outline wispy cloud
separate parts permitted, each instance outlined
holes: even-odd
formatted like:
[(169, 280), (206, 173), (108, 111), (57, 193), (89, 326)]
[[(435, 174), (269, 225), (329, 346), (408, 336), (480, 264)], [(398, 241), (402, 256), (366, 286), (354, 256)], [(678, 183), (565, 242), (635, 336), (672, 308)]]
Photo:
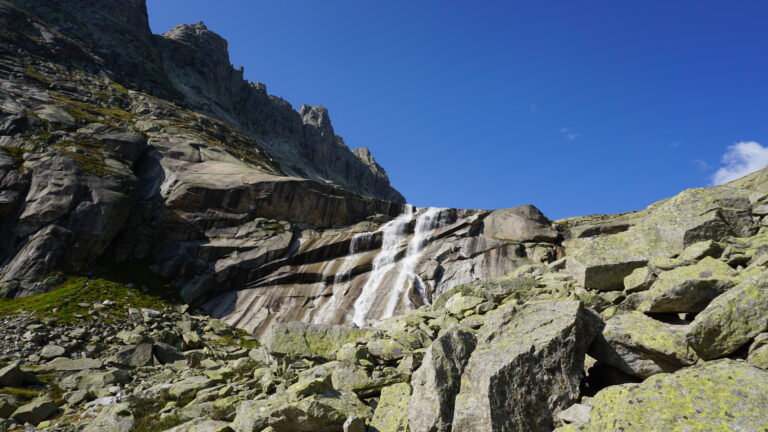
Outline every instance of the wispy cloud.
[(768, 147), (764, 147), (758, 143), (751, 140), (746, 142), (740, 142), (728, 147), (726, 153), (722, 156), (721, 161), (724, 166), (718, 169), (712, 178), (713, 185), (719, 185), (739, 178), (764, 168), (768, 165)]
[(711, 169), (712, 169), (711, 165), (706, 162), (706, 161), (700, 159), (696, 159), (692, 161), (701, 171), (707, 171)]
[(569, 141), (574, 141), (580, 136), (569, 128), (567, 127), (561, 127), (560, 132), (564, 137), (566, 139)]

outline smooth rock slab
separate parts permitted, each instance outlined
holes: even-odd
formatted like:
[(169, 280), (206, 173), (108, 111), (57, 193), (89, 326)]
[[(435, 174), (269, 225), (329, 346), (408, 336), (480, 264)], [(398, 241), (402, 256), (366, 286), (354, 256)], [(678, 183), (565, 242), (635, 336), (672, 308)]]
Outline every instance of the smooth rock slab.
[(589, 403), (593, 407), (588, 424), (570, 425), (557, 429), (558, 432), (603, 432), (607, 431), (646, 432), (652, 431), (763, 432), (768, 424), (768, 372), (752, 367), (743, 361), (721, 360), (683, 369), (673, 374), (658, 374), (639, 384), (627, 384), (609, 387), (599, 392)]
[(452, 430), (466, 432), (523, 431), (551, 431), (555, 426), (556, 414), (572, 405), (579, 396), (579, 385), (584, 375), (583, 367), (585, 351), (594, 338), (602, 324), (599, 318), (579, 301), (545, 301), (525, 305), (518, 310), (511, 304), (488, 314), (485, 325), (479, 330), (477, 347), (470, 357), (461, 379), (461, 388), (456, 400)]
[(694, 352), (689, 347), (685, 338), (685, 327), (668, 324), (653, 319), (640, 312), (631, 312), (626, 314), (616, 316), (607, 321), (603, 330), (596, 338), (589, 350), (589, 354), (596, 359), (615, 367), (627, 374), (644, 379), (657, 373), (675, 371), (685, 366), (694, 364), (697, 358)]
[(421, 365), (413, 375), (411, 382), (413, 389), (413, 395), (410, 401), (408, 412), (409, 423), (411, 432), (447, 432), (451, 430), (456, 395), (460, 391), (461, 376), (472, 352), (476, 345), (476, 338), (471, 330), (455, 324), (435, 340), (427, 350)]
[(706, 309), (697, 316), (690, 325), (686, 338), (689, 344), (702, 359), (708, 360), (723, 357), (734, 352), (760, 333), (768, 330), (768, 270), (759, 275), (740, 284), (713, 300)]

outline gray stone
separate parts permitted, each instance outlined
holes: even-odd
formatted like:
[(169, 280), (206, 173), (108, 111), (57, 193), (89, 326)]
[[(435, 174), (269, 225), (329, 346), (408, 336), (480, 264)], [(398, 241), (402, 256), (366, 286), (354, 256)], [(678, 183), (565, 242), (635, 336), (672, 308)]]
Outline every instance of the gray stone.
[(689, 344), (701, 359), (709, 360), (727, 356), (746, 344), (757, 335), (768, 330), (768, 271), (762, 274), (743, 282), (716, 298), (700, 313), (696, 317), (690, 325), (686, 338)]
[(128, 432), (133, 428), (134, 422), (134, 417), (129, 403), (118, 403), (106, 407), (94, 418), (88, 424), (82, 432)]
[(592, 408), (591, 406), (582, 404), (575, 404), (557, 414), (557, 419), (563, 424), (581, 424), (589, 422)]
[(63, 356), (66, 352), (66, 348), (56, 345), (46, 345), (41, 351), (40, 356), (46, 359), (50, 359)]
[(49, 418), (52, 414), (58, 410), (58, 405), (48, 398), (42, 397), (19, 407), (10, 417), (20, 423), (28, 423), (35, 425)]
[(518, 310), (514, 305), (505, 306), (486, 315), (486, 324), (479, 330), (477, 347), (470, 357), (461, 379), (461, 389), (457, 397), (452, 430), (487, 432), (515, 430), (535, 431), (548, 431), (554, 428), (556, 414), (572, 405), (579, 396), (579, 385), (584, 374), (583, 368), (585, 352), (602, 324), (597, 316), (577, 301), (543, 301), (525, 305)]
[(0, 387), (18, 387), (23, 383), (24, 379), (24, 372), (21, 371), (20, 367), (20, 363), (17, 361), (11, 363), (0, 369)]
[(679, 267), (669, 271), (662, 272), (649, 290), (636, 294), (637, 298), (629, 301), (639, 303), (636, 309), (650, 313), (675, 312), (701, 312), (710, 301), (727, 290), (734, 285), (735, 272), (728, 264), (710, 257), (706, 257), (694, 265)]
[(551, 227), (551, 223), (548, 218), (535, 207), (531, 205), (527, 205), (512, 208), (496, 210), (490, 213), (483, 221), (483, 235), (500, 240), (522, 242), (535, 241), (554, 242), (557, 237), (557, 232)]
[(144, 343), (145, 344), (131, 345), (122, 348), (112, 357), (112, 362), (118, 365), (133, 367), (141, 367), (151, 365), (153, 362), (153, 345)]
[(688, 346), (685, 338), (686, 334), (685, 326), (667, 324), (653, 319), (640, 312), (632, 312), (616, 316), (608, 320), (602, 331), (596, 338), (589, 350), (589, 354), (596, 359), (617, 368), (627, 374), (644, 379), (655, 374), (665, 372), (673, 372), (685, 366), (694, 364), (697, 359), (696, 355)]
[(411, 401), (408, 410), (409, 425), (412, 432), (450, 432), (453, 419), (455, 400), (461, 385), (460, 379), (469, 358), (476, 345), (475, 335), (468, 329), (455, 325), (447, 330), (432, 343), (427, 350), (421, 365), (413, 375), (411, 382), (413, 388)]
[(171, 397), (175, 399), (182, 399), (194, 396), (201, 390), (211, 387), (214, 383), (212, 380), (206, 377), (198, 376), (192, 376), (176, 382), (169, 388), (168, 392)]
[(555, 430), (559, 432), (594, 432), (615, 431), (636, 432), (659, 431), (734, 431), (759, 432), (765, 429), (766, 421), (765, 408), (768, 404), (768, 372), (753, 367), (744, 362), (729, 360), (719, 360), (679, 370), (675, 373), (654, 375), (640, 384), (629, 384), (610, 386), (600, 391), (588, 402), (592, 407), (588, 423), (568, 425)]
[(181, 360), (185, 360), (184, 355), (178, 351), (175, 347), (161, 342), (157, 342), (152, 346), (152, 351), (155, 357), (159, 362), (160, 364), (164, 364), (173, 363)]
[(322, 358), (331, 359), (335, 358), (335, 353), (345, 344), (367, 336), (372, 333), (370, 329), (361, 329), (348, 326), (342, 326), (314, 325), (297, 322), (280, 323), (273, 326), (265, 344), (270, 353), (276, 356), (290, 359), (303, 358)]

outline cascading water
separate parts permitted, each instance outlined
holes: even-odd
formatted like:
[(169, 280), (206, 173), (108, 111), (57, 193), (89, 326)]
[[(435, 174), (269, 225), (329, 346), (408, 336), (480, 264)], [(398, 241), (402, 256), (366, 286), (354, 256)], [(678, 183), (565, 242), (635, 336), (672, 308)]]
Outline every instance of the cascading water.
[(405, 229), (412, 219), (415, 210), (413, 206), (408, 205), (406, 211), (393, 220), (382, 226), (379, 230), (382, 234), (382, 243), (381, 250), (378, 255), (374, 258), (370, 274), (361, 292), (354, 305), (354, 313), (353, 322), (360, 326), (364, 325), (369, 311), (373, 305), (377, 289), (387, 274), (395, 264), (396, 255), (404, 238), (404, 233)]
[[(435, 208), (427, 208), (418, 214), (413, 207), (409, 206), (405, 212), (379, 229), (382, 234), (382, 246), (380, 251), (373, 261), (373, 268), (354, 305), (354, 323), (360, 326), (364, 325), (377, 301), (385, 303), (380, 318), (386, 318), (394, 315), (398, 304), (405, 293), (411, 280), (416, 278), (415, 269), (422, 257), (424, 247), (432, 232), (442, 224), (440, 216), (443, 209)], [(415, 216), (416, 220), (413, 236), (407, 246), (404, 257), (399, 262), (395, 261), (405, 240), (405, 229), (413, 220)], [(394, 285), (384, 291), (381, 289), (383, 281), (395, 270)], [(382, 293), (385, 298), (380, 298)]]
[(393, 292), (389, 297), (385, 311), (385, 317), (393, 316), (398, 303), (400, 299), (410, 284), (410, 279), (415, 279), (416, 275), (414, 274), (415, 268), (422, 256), (425, 244), (431, 234), (438, 226), (440, 222), (440, 214), (443, 209), (430, 207), (417, 217), (413, 236), (410, 241), (405, 256), (400, 265), (400, 269), (394, 285), (392, 288)]

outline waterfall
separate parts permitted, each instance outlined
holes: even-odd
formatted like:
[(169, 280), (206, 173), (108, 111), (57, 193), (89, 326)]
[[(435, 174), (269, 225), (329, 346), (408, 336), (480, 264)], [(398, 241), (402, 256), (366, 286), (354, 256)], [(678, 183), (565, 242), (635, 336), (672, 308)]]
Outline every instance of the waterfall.
[[(365, 324), (373, 307), (379, 300), (384, 302), (382, 318), (393, 316), (400, 300), (406, 293), (411, 280), (416, 279), (415, 270), (422, 257), (424, 248), (432, 232), (442, 224), (440, 216), (444, 209), (436, 208), (427, 208), (418, 214), (413, 207), (409, 206), (405, 212), (379, 229), (382, 234), (382, 248), (373, 261), (373, 268), (354, 305), (354, 323), (361, 326)], [(408, 243), (404, 257), (397, 263), (397, 256), (406, 238), (405, 229), (413, 220), (415, 216), (416, 221), (413, 235)], [(395, 270), (394, 285), (382, 288), (382, 282)], [(422, 285), (420, 295), (425, 298)]]
[(402, 261), (396, 281), (389, 296), (385, 311), (384, 317), (389, 317), (394, 315), (398, 302), (406, 290), (409, 285), (409, 280), (415, 278), (415, 269), (423, 254), (424, 247), (430, 235), (438, 225), (440, 221), (439, 216), (443, 209), (430, 207), (417, 217), (413, 235), (408, 245), (405, 257)]
[(360, 295), (354, 303), (354, 315), (353, 322), (361, 326), (364, 325), (369, 311), (373, 305), (376, 296), (376, 292), (379, 286), (387, 274), (395, 265), (395, 261), (398, 250), (404, 239), (404, 233), (405, 229), (412, 219), (415, 210), (413, 206), (407, 205), (406, 211), (391, 221), (382, 226), (379, 230), (382, 234), (382, 243), (381, 250), (374, 259), (372, 265), (372, 269), (364, 286), (363, 287)]

